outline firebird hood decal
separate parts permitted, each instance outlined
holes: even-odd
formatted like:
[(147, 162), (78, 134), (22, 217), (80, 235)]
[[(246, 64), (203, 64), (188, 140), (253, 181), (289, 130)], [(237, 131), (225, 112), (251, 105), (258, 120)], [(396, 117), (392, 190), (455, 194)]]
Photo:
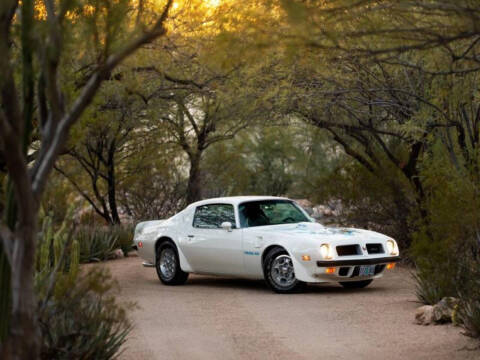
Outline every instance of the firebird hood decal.
[(320, 238), (324, 239), (327, 237), (332, 237), (336, 239), (360, 238), (366, 236), (370, 238), (383, 239), (387, 236), (371, 231), (352, 228), (340, 228), (326, 227), (317, 223), (301, 222), (303, 223), (291, 224), (273, 225), (248, 228), (247, 231), (251, 231), (257, 233), (270, 234), (275, 233), (280, 235), (284, 235), (289, 237), (306, 236), (310, 238)]

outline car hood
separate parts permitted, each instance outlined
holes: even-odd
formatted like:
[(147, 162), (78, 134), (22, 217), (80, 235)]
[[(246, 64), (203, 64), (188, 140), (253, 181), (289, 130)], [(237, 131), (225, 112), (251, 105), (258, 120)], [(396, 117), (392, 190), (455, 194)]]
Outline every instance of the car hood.
[(372, 231), (353, 228), (348, 228), (326, 227), (318, 223), (304, 222), (300, 222), (302, 223), (290, 224), (273, 225), (254, 227), (245, 229), (246, 231), (254, 233), (257, 235), (274, 235), (285, 237), (297, 238), (327, 241), (347, 241), (368, 240), (370, 241), (375, 240), (379, 241), (389, 239), (388, 236)]

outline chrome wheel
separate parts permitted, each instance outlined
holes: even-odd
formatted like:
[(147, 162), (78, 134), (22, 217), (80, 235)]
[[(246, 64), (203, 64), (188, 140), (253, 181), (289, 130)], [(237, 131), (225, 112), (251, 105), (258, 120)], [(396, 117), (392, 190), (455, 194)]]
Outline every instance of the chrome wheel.
[(174, 278), (176, 270), (176, 258), (174, 250), (171, 248), (167, 247), (162, 250), (160, 254), (160, 259), (159, 263), (160, 267), (160, 271), (165, 280), (170, 280)]
[(278, 286), (283, 287), (288, 287), (294, 284), (296, 280), (294, 272), (293, 264), (291, 258), (287, 255), (278, 255), (273, 261), (270, 270), (270, 274), (272, 279)]

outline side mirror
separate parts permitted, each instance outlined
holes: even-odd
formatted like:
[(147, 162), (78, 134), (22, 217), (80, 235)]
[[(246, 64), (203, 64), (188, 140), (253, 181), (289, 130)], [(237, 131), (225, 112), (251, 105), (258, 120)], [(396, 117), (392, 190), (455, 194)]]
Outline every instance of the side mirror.
[(230, 232), (231, 230), (232, 232), (232, 223), (227, 221), (228, 222), (222, 222), (221, 224), (221, 228)]

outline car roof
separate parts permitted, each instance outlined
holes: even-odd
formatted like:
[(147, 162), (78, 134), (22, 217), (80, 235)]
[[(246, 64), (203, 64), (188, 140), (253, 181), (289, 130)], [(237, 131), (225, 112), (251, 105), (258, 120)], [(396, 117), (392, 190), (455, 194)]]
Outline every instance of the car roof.
[(202, 200), (191, 204), (187, 207), (195, 207), (201, 205), (221, 203), (238, 204), (245, 202), (251, 201), (272, 200), (288, 200), (292, 201), (292, 200), (284, 197), (266, 196), (231, 196), (229, 197), (221, 197)]

